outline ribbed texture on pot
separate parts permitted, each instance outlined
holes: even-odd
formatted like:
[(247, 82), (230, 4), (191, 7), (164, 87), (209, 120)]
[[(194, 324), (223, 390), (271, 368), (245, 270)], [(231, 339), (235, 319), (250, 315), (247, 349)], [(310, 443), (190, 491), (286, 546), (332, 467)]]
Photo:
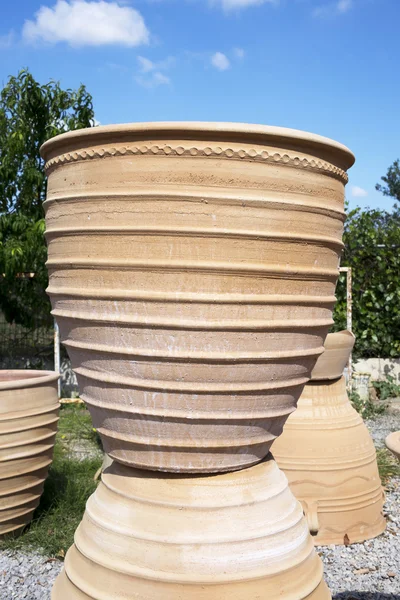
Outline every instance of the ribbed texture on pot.
[(311, 382), (305, 386), (296, 411), (287, 421), (282, 436), (275, 442), (273, 455), (288, 478), (292, 491), (304, 506), (316, 544), (343, 544), (346, 535), (350, 543), (360, 542), (378, 535), (384, 531), (386, 523), (382, 514), (383, 502), (383, 492), (379, 475), (374, 444), (361, 416), (353, 409), (347, 396), (345, 378), (334, 381)]
[(400, 460), (400, 431), (398, 431), (390, 434), (386, 437), (385, 442), (386, 445), (389, 450), (395, 455), (398, 460)]
[(147, 124), (103, 128), (66, 134), (46, 143), (43, 150), (49, 175), (46, 214), (50, 282), (48, 291), (61, 334), (77, 376), (81, 394), (88, 406), (107, 453), (122, 463), (147, 469), (182, 472), (212, 472), (239, 469), (262, 460), (290, 414), (321, 352), (330, 325), (342, 242), (345, 171), (354, 161), (347, 149), (322, 138), (288, 130), (237, 125)]
[(16, 533), (29, 523), (39, 502), (52, 458), (54, 444), (57, 428), (59, 405), (57, 391), (58, 376), (55, 372), (41, 371), (0, 371), (0, 536), (11, 532)]
[(52, 600), (120, 600), (175, 600), (180, 597), (201, 600), (266, 600), (272, 598), (299, 600), (304, 598), (329, 599), (330, 595), (322, 579), (322, 563), (313, 548), (301, 507), (289, 490), (286, 478), (271, 459), (239, 472), (209, 476), (188, 476), (152, 473), (119, 465), (115, 462), (102, 474), (102, 482), (88, 501), (84, 518), (75, 535), (75, 544), (67, 553), (64, 571), (55, 583)]
[(321, 380), (331, 380), (340, 378), (343, 374), (345, 368), (355, 343), (355, 336), (349, 331), (345, 330), (340, 332), (328, 334), (325, 341), (324, 348), (324, 352), (318, 359), (312, 372), (311, 377), (312, 381)]

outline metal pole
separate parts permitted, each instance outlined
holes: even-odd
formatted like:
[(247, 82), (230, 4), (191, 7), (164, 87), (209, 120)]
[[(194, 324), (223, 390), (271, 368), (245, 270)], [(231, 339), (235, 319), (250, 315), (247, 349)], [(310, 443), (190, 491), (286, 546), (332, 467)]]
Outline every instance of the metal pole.
[(346, 288), (347, 292), (347, 328), (351, 333), (352, 331), (352, 268), (348, 267), (350, 268), (347, 268), (347, 284)]
[(61, 370), (60, 349), (60, 337), (59, 328), (55, 319), (54, 322), (54, 370), (60, 374), (58, 381), (58, 398), (61, 399), (61, 377), (60, 368)]
[[(340, 267), (340, 272), (346, 273), (346, 298), (347, 330), (352, 332), (352, 267)], [(351, 390), (352, 382), (352, 363), (353, 365), (352, 356), (352, 352), (349, 357), (348, 366), (348, 379), (347, 386), (349, 390)]]

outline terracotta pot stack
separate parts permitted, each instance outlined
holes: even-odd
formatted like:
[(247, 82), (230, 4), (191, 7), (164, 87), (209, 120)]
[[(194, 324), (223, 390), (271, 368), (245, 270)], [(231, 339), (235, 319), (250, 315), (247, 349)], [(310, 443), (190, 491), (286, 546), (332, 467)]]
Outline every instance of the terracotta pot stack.
[(344, 186), (354, 158), (344, 146), (318, 136), (279, 128), (232, 124), (156, 123), (102, 127), (61, 135), (42, 147), (48, 175), (47, 222), (49, 289), (53, 310), (79, 382), (81, 392), (113, 463), (105, 469), (98, 489), (88, 502), (86, 512), (53, 591), (53, 600), (177, 600), (230, 600), (330, 598), (302, 510), (268, 451), (297, 402), (322, 349), (332, 318), (343, 225)]
[(44, 484), (52, 459), (58, 419), (59, 406), (57, 390), (58, 374), (50, 371), (16, 370), (0, 371), (0, 537), (7, 534), (17, 534), (29, 523), (42, 495)]
[(352, 406), (347, 395), (345, 379), (343, 373), (355, 341), (353, 336), (348, 330), (328, 335), (325, 344), (325, 352), (318, 360), (309, 383), (305, 387), (299, 401), (297, 411), (288, 419), (282, 435), (274, 447), (274, 456), (288, 478), (291, 489), (303, 506), (316, 544), (345, 544), (363, 541), (383, 533), (386, 525), (382, 512), (384, 498), (377, 464), (375, 448), (370, 435), (361, 417)]

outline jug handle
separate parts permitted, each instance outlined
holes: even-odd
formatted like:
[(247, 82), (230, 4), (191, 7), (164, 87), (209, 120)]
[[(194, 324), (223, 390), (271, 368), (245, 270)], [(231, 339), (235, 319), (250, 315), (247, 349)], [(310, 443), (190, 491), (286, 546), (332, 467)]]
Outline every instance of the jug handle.
[(318, 508), (318, 502), (303, 502), (304, 513), (306, 517), (310, 533), (312, 536), (316, 536), (319, 531)]

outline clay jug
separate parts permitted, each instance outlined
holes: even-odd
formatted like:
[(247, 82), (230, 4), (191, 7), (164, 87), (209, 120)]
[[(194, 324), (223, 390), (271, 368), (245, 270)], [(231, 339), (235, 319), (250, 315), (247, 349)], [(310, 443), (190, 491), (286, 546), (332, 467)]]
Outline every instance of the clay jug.
[(322, 564), (314, 549), (301, 508), (289, 489), (286, 478), (270, 457), (257, 465), (237, 472), (209, 476), (164, 474), (125, 467), (115, 462), (104, 471), (98, 488), (88, 501), (85, 515), (75, 535), (75, 544), (67, 553), (64, 570), (53, 587), (53, 600), (118, 600), (122, 598), (140, 600), (175, 600), (179, 598), (202, 600), (264, 600), (268, 598), (328, 600), (330, 596), (322, 577)]
[(360, 542), (378, 535), (384, 531), (386, 524), (382, 514), (383, 494), (377, 465), (375, 448), (370, 435), (361, 417), (352, 407), (347, 395), (345, 378), (341, 374), (354, 344), (354, 337), (348, 332), (328, 334), (325, 345), (326, 351), (318, 360), (312, 374), (312, 379), (305, 387), (299, 401), (297, 411), (288, 419), (283, 433), (274, 446), (273, 455), (287, 476), (293, 492), (303, 505), (316, 545)]
[(332, 312), (342, 241), (345, 172), (355, 160), (347, 148), (325, 138), (292, 130), (251, 125), (192, 123), (152, 123), (101, 127), (64, 134), (45, 143), (42, 150), (48, 176), (46, 215), (50, 283), (47, 291), (85, 401), (108, 454), (123, 464), (154, 470), (203, 473), (234, 470), (255, 464), (266, 456), (308, 380), (332, 322)]
[(58, 374), (50, 371), (18, 370), (0, 371), (0, 536), (11, 533), (17, 534), (29, 523), (40, 499), (51, 462), (57, 428), (59, 406), (57, 390)]
[(400, 460), (400, 431), (398, 431), (390, 434), (386, 437), (385, 442), (386, 445), (389, 450), (395, 455), (398, 460)]

